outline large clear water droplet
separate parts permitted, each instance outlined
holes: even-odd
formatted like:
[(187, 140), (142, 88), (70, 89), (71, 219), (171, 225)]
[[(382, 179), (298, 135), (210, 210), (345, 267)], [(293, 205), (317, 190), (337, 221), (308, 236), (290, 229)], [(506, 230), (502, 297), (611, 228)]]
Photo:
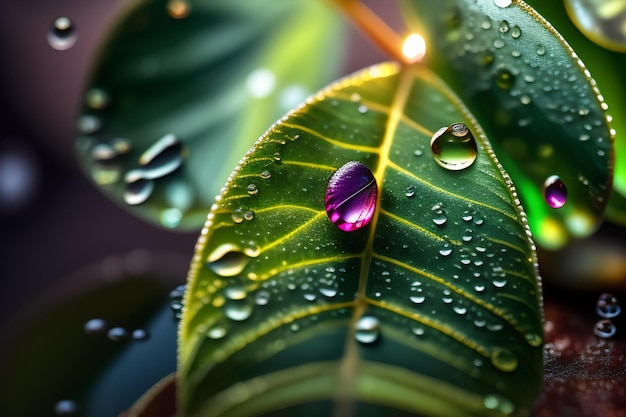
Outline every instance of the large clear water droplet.
[(549, 206), (556, 209), (564, 206), (566, 202), (567, 198), (567, 189), (563, 181), (556, 175), (552, 175), (545, 180), (543, 188), (544, 196), (545, 201), (547, 202)]
[(467, 126), (462, 123), (455, 123), (449, 126), (439, 129), (433, 136), (431, 140), (431, 150), (434, 160), (441, 166), (449, 170), (462, 170), (472, 165), (477, 156), (477, 144), (472, 134)]
[(374, 317), (370, 316), (364, 316), (356, 323), (356, 331), (355, 336), (356, 340), (360, 342), (365, 344), (369, 344), (373, 343), (378, 339), (380, 330), (379, 328), (380, 324), (378, 319)]
[(108, 330), (108, 324), (106, 320), (99, 318), (95, 318), (89, 320), (84, 324), (83, 329), (86, 334), (91, 335), (102, 334)]
[(229, 301), (224, 307), (224, 315), (228, 318), (234, 321), (243, 321), (248, 319), (251, 315), (253, 311), (253, 305), (251, 301), (247, 300)]
[(617, 329), (614, 323), (609, 319), (602, 319), (595, 324), (594, 328), (594, 332), (598, 337), (605, 338), (609, 338), (615, 335)]
[(616, 297), (612, 294), (608, 293), (604, 293), (599, 296), (596, 305), (596, 310), (598, 314), (603, 318), (612, 318), (617, 316), (621, 313), (621, 308), (618, 302)]
[(619, 52), (626, 52), (626, 3), (622, 0), (566, 0), (565, 3), (567, 11), (572, 21), (583, 34), (594, 43), (608, 49)]
[(228, 243), (219, 246), (207, 257), (207, 265), (212, 271), (221, 276), (225, 277), (229, 277), (237, 275), (242, 272), (251, 259), (250, 255), (254, 255), (257, 253), (244, 253), (238, 246)]
[(71, 20), (66, 17), (60, 17), (55, 19), (47, 35), (47, 40), (49, 45), (56, 50), (63, 51), (72, 47), (77, 42), (77, 34), (74, 26)]
[(329, 218), (339, 229), (349, 232), (365, 227), (371, 220), (375, 211), (378, 189), (375, 179), (371, 170), (360, 162), (351, 161), (339, 168), (332, 176), (328, 184), (325, 195), (325, 208)]

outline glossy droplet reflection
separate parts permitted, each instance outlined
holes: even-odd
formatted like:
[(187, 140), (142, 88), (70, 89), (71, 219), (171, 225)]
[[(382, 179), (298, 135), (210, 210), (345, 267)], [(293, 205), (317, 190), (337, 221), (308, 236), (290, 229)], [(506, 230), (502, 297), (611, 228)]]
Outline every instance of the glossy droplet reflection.
[(248, 248), (241, 250), (238, 246), (231, 244), (222, 244), (215, 249), (207, 258), (207, 264), (210, 269), (217, 274), (224, 277), (229, 277), (237, 275), (243, 270), (252, 258), (258, 256), (260, 253), (260, 248), (253, 248), (255, 249)]
[(325, 195), (325, 208), (329, 218), (339, 229), (349, 232), (365, 227), (371, 220), (375, 210), (378, 191), (376, 181), (371, 170), (360, 162), (351, 161), (339, 168), (330, 178)]
[(567, 198), (567, 189), (565, 185), (559, 176), (553, 175), (548, 177), (544, 183), (543, 189), (544, 191), (544, 197), (549, 206), (556, 209), (564, 206), (566, 202)]
[(430, 145), (432, 154), (435, 161), (441, 166), (449, 170), (462, 170), (472, 165), (476, 159), (477, 155), (477, 144), (469, 128), (464, 123), (455, 123), (449, 126), (441, 128), (433, 135)]
[(622, 0), (565, 0), (566, 9), (572, 21), (585, 36), (599, 46), (619, 52), (626, 52), (626, 3)]
[(374, 317), (370, 316), (364, 316), (356, 323), (356, 329), (355, 336), (356, 340), (360, 342), (365, 344), (369, 344), (374, 343), (378, 339), (379, 335), (379, 328), (380, 324), (378, 319)]
[(612, 294), (608, 293), (604, 293), (599, 296), (596, 305), (596, 310), (597, 314), (603, 318), (612, 318), (618, 316), (621, 312), (621, 308), (618, 302), (616, 297)]
[(615, 335), (617, 329), (614, 323), (609, 319), (604, 319), (597, 322), (594, 327), (594, 332), (598, 337), (603, 338), (609, 338)]
[(55, 19), (51, 27), (48, 32), (47, 37), (48, 44), (55, 50), (62, 51), (69, 49), (76, 43), (77, 37), (76, 31), (74, 26), (70, 19), (66, 17), (60, 17)]

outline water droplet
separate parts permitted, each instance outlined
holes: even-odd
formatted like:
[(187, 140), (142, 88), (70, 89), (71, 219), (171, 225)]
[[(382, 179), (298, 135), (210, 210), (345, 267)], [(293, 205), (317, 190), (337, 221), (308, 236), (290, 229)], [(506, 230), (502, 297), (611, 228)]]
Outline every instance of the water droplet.
[(270, 292), (263, 290), (257, 293), (255, 297), (255, 303), (260, 306), (266, 305), (269, 303), (270, 297)]
[(228, 299), (237, 301), (238, 300), (242, 300), (246, 298), (248, 294), (245, 288), (238, 286), (231, 286), (233, 287), (226, 288), (225, 291), (225, 295)]
[(485, 396), (483, 404), (486, 409), (493, 410), (497, 410), (505, 414), (505, 415), (509, 415), (515, 411), (515, 407), (510, 401), (503, 397), (497, 394), (490, 394)]
[(364, 105), (359, 105), (358, 110), (359, 113), (364, 114), (368, 112), (368, 107)]
[(97, 116), (91, 115), (83, 115), (78, 118), (77, 124), (78, 128), (83, 134), (87, 135), (91, 135), (95, 133), (100, 129), (102, 124), (100, 120)]
[(110, 340), (115, 341), (122, 341), (127, 339), (128, 337), (128, 332), (125, 328), (119, 327), (113, 327), (107, 332), (107, 336)]
[(92, 88), (86, 92), (86, 105), (95, 110), (101, 110), (106, 108), (110, 103), (110, 97), (107, 92), (99, 88)]
[(423, 296), (423, 289), (420, 282), (415, 282), (411, 285), (410, 289), (410, 293), (411, 293), (410, 297), (409, 297), (412, 302), (416, 304), (420, 304), (424, 302), (425, 300), (425, 296)]
[(538, 46), (536, 50), (537, 55), (541, 56), (545, 55), (546, 51), (545, 47), (542, 45), (538, 45)]
[(469, 242), (471, 241), (473, 237), (473, 233), (472, 229), (468, 229), (470, 228), (467, 229), (466, 228), (462, 237), (462, 241), (465, 242)]
[(510, 351), (506, 349), (502, 348), (496, 348), (491, 355), (491, 360), (493, 365), (497, 368), (503, 371), (508, 372), (512, 372), (517, 368), (518, 364), (518, 360), (516, 356)]
[(416, 193), (416, 187), (413, 185), (411, 185), (407, 187), (405, 191), (405, 195), (407, 198), (411, 198), (415, 197)]
[(54, 406), (54, 413), (58, 416), (62, 417), (69, 416), (74, 416), (78, 414), (79, 408), (76, 402), (72, 400), (59, 400)]
[(566, 0), (565, 3), (567, 12), (572, 21), (581, 32), (590, 40), (600, 46), (607, 49), (618, 52), (626, 52), (626, 5), (623, 1), (617, 0), (583, 1), (584, 0)]
[(499, 24), (499, 28), (498, 29), (500, 33), (507, 33), (509, 30), (509, 25), (507, 21), (505, 20)]
[(47, 35), (48, 44), (54, 49), (60, 51), (66, 50), (72, 47), (77, 41), (77, 35), (76, 30), (71, 20), (66, 17), (58, 17), (53, 23)]
[(603, 338), (609, 338), (615, 335), (617, 329), (614, 323), (609, 319), (602, 319), (595, 324), (594, 328), (594, 332), (598, 337)]
[(90, 335), (103, 334), (108, 328), (108, 322), (103, 319), (99, 318), (95, 318), (87, 321), (84, 325), (83, 329), (86, 334)]
[(545, 180), (543, 187), (545, 201), (547, 202), (549, 206), (556, 209), (564, 206), (566, 202), (567, 196), (567, 189), (560, 177), (556, 175), (552, 175)]
[(255, 215), (254, 211), (250, 210), (248, 210), (243, 213), (244, 220), (248, 221), (253, 220)]
[(517, 77), (507, 68), (499, 68), (496, 72), (495, 77), (496, 75), (496, 85), (500, 88), (504, 90), (510, 90), (513, 86)]
[(454, 312), (460, 315), (464, 315), (467, 311), (467, 308), (466, 308), (462, 306), (454, 306), (453, 308)]
[(512, 4), (512, 0), (494, 0), (494, 4), (498, 7), (503, 8), (505, 8), (511, 5)]
[(522, 32), (520, 27), (518, 26), (514, 26), (511, 30), (511, 34), (512, 38), (517, 39), (521, 37)]
[(443, 248), (439, 250), (439, 254), (442, 256), (446, 257), (450, 255), (452, 252), (452, 248), (450, 244), (451, 243), (446, 242), (445, 244), (444, 242)]
[(422, 156), (423, 153), (422, 150), (415, 150), (414, 153), (414, 155), (420, 157), (418, 156)]
[(436, 203), (431, 209), (433, 212), (433, 223), (434, 223), (438, 226), (443, 226), (446, 224), (447, 220), (447, 213), (442, 204), (440, 203)]
[(364, 316), (356, 323), (356, 331), (355, 336), (356, 340), (360, 342), (365, 344), (369, 344), (373, 343), (378, 339), (380, 330), (379, 328), (380, 324), (378, 319), (374, 317), (370, 316)]
[(240, 248), (232, 244), (222, 244), (215, 249), (207, 258), (207, 266), (215, 273), (224, 277), (229, 277), (239, 275), (249, 262), (251, 258), (240, 250)]
[(148, 331), (144, 329), (136, 329), (132, 332), (131, 336), (133, 340), (142, 341), (149, 339), (149, 335), (150, 336)]
[(227, 331), (226, 327), (220, 325), (216, 325), (212, 327), (211, 327), (207, 333), (207, 335), (210, 339), (214, 339), (215, 340), (223, 338), (227, 333)]
[(617, 316), (621, 313), (621, 308), (618, 302), (616, 297), (612, 294), (608, 293), (604, 293), (599, 296), (596, 305), (596, 310), (598, 314), (603, 318), (612, 318)]
[(181, 166), (183, 161), (183, 156), (185, 148), (182, 142), (174, 134), (167, 134), (161, 138), (146, 150), (139, 158), (139, 162), (142, 166), (137, 174), (139, 178), (148, 179), (156, 179), (167, 175), (173, 172)]
[(271, 172), (269, 170), (265, 170), (260, 173), (260, 177), (263, 179), (269, 179), (271, 176)]
[(183, 0), (170, 0), (167, 4), (167, 12), (172, 18), (177, 19), (182, 19), (188, 16), (191, 8), (188, 2)]
[(525, 335), (525, 337), (527, 341), (531, 346), (536, 347), (540, 346), (543, 342), (543, 339), (541, 335), (533, 333), (529, 333)]
[(252, 183), (251, 183), (246, 188), (249, 195), (256, 195), (258, 192), (258, 188), (256, 184)]
[(462, 123), (455, 123), (449, 126), (439, 129), (433, 136), (430, 144), (433, 157), (436, 162), (441, 166), (449, 170), (461, 170), (466, 168), (473, 164), (477, 156), (477, 144), (472, 134), (467, 126)]
[(339, 168), (330, 178), (325, 195), (325, 208), (329, 218), (339, 229), (349, 232), (365, 227), (373, 217), (378, 193), (376, 181), (370, 169), (359, 162), (351, 161)]
[(237, 224), (241, 223), (244, 221), (244, 217), (243, 213), (241, 209), (236, 209), (231, 215), (232, 220)]
[(276, 83), (276, 78), (273, 72), (265, 68), (258, 68), (251, 72), (246, 79), (246, 86), (250, 95), (255, 98), (263, 98), (268, 96), (273, 93)]
[(248, 319), (251, 315), (253, 311), (253, 307), (252, 303), (247, 300), (240, 300), (238, 301), (231, 301), (225, 306), (223, 310), (226, 317), (234, 321), (243, 321)]
[(144, 203), (151, 195), (153, 191), (155, 186), (154, 181), (151, 180), (141, 179), (136, 180), (136, 181), (128, 183), (125, 190), (123, 194), (123, 198), (126, 204), (131, 205), (138, 205)]

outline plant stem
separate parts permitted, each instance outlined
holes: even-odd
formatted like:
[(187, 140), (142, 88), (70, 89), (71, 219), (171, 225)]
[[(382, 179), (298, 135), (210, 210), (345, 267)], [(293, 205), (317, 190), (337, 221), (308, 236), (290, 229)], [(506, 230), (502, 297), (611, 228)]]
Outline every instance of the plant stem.
[(386, 53), (403, 64), (409, 65), (416, 62), (403, 55), (402, 50), (403, 40), (395, 31), (374, 12), (359, 0), (331, 0), (336, 6), (344, 12), (353, 23), (356, 26), (372, 41), (382, 49)]

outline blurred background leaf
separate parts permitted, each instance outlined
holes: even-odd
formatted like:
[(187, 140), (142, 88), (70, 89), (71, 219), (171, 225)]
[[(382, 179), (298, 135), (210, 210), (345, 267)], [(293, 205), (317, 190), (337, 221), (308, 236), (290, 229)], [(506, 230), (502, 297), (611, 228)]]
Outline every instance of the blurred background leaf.
[(94, 182), (123, 206), (140, 216), (164, 227), (187, 229), (200, 229), (214, 198), (236, 164), (258, 137), (283, 114), (338, 75), (345, 38), (340, 17), (323, 2), (308, 0), (293, 2), (274, 0), (268, 2), (188, 0), (155, 0), (134, 3), (114, 27), (100, 51), (84, 96), (84, 106), (78, 119), (79, 135), (76, 145), (85, 169)]

